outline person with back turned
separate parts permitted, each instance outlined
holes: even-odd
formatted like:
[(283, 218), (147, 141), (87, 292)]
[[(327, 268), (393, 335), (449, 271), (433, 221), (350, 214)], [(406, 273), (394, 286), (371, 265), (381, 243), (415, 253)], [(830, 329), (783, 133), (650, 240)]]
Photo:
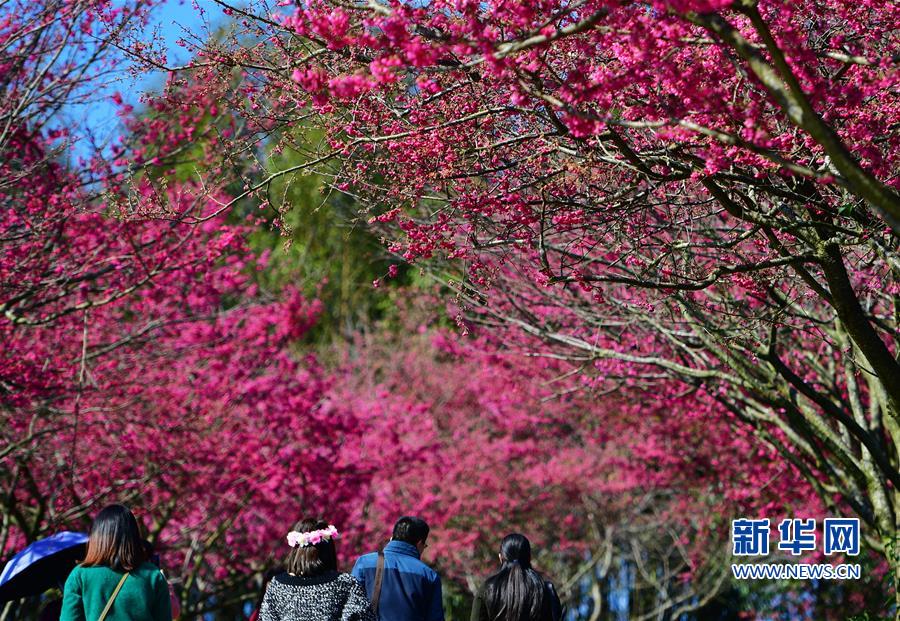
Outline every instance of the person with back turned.
[(427, 545), (429, 527), (425, 521), (417, 517), (403, 516), (394, 525), (391, 541), (380, 551), (361, 556), (356, 562), (351, 573), (363, 585), (380, 621), (444, 621), (440, 576), (420, 559)]
[(375, 621), (375, 616), (362, 586), (351, 575), (337, 571), (337, 555), (335, 541), (340, 536), (335, 526), (316, 517), (300, 520), (287, 535), (287, 543), (292, 548), (284, 562), (286, 571), (273, 576), (266, 586), (258, 615), (259, 621)]
[(65, 621), (171, 621), (172, 615), (170, 596), (167, 582), (157, 566), (149, 561), (136, 518), (128, 508), (120, 504), (113, 504), (106, 507), (98, 514), (91, 529), (85, 558), (70, 574), (65, 584), (60, 620)]
[(531, 548), (529, 540), (523, 535), (514, 533), (506, 536), (502, 541), (499, 556), (500, 568), (486, 580), (475, 596), (471, 614), (471, 621), (560, 621), (563, 615), (563, 608), (552, 583), (544, 579), (531, 565)]

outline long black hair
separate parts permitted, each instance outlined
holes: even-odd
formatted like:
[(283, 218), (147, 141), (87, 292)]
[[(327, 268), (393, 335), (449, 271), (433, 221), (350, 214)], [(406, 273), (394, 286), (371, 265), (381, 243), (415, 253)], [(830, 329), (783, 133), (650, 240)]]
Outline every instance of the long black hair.
[(499, 571), (487, 578), (484, 589), (484, 600), (490, 621), (542, 621), (546, 620), (545, 593), (545, 584), (542, 576), (531, 567), (531, 548), (529, 540), (523, 535), (516, 533), (505, 536), (502, 541), (500, 550), (501, 564)]

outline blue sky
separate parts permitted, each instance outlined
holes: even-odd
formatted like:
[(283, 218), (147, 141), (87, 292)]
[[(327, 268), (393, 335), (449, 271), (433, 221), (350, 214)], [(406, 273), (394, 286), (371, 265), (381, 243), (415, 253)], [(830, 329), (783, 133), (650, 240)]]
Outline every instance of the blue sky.
[[(97, 91), (90, 105), (74, 107), (66, 113), (73, 124), (90, 130), (100, 143), (105, 143), (115, 138), (122, 130), (120, 121), (116, 115), (117, 107), (111, 99), (114, 92), (119, 92), (123, 100), (139, 109), (141, 96), (148, 91), (155, 91), (161, 87), (165, 79), (164, 73), (160, 71), (148, 71), (135, 78), (123, 69), (118, 79), (114, 82)], [(173, 65), (182, 64), (190, 60), (189, 55), (185, 49), (177, 45), (176, 41), (188, 32), (203, 34), (215, 29), (225, 18), (220, 7), (211, 0), (166, 0), (154, 8), (146, 33), (155, 33), (166, 49), (169, 63)], [(86, 155), (89, 151), (88, 145), (82, 142), (74, 145), (73, 154), (77, 156)]]
[(170, 62), (179, 63), (185, 62), (189, 59), (182, 49), (174, 43), (187, 32), (204, 31), (208, 25), (214, 26), (217, 20), (223, 17), (221, 8), (211, 0), (166, 0), (154, 10), (154, 26), (160, 29), (161, 34), (167, 45), (170, 56)]

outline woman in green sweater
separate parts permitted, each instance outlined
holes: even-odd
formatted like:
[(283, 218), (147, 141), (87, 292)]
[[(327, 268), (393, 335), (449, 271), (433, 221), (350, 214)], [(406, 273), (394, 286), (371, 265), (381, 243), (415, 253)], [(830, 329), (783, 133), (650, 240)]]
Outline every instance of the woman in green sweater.
[(172, 621), (171, 608), (167, 582), (158, 568), (148, 561), (136, 519), (128, 508), (118, 503), (106, 507), (97, 516), (92, 526), (85, 560), (73, 570), (65, 583), (62, 610), (60, 621)]

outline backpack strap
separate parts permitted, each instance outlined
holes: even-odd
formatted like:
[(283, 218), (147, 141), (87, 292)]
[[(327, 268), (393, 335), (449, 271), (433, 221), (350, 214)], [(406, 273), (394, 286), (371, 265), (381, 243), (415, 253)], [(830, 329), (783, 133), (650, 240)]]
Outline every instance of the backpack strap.
[(371, 605), (377, 616), (382, 587), (384, 574), (385, 560), (384, 550), (379, 550), (377, 559), (373, 591)]
[(114, 601), (122, 587), (128, 577), (130, 572), (126, 572), (121, 578), (106, 604), (97, 621), (104, 621), (112, 606)]

